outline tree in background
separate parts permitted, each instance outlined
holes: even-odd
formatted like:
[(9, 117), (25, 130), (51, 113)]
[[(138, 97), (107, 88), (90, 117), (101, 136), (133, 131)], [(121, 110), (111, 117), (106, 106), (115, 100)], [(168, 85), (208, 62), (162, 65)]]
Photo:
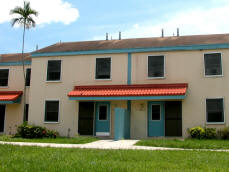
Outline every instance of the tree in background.
[(26, 29), (30, 29), (31, 27), (35, 27), (36, 24), (33, 18), (33, 16), (38, 16), (38, 12), (30, 7), (30, 2), (28, 2), (24, 1), (24, 6), (22, 7), (17, 6), (13, 9), (10, 12), (11, 15), (17, 15), (17, 17), (13, 18), (11, 21), (12, 27), (16, 24), (18, 24), (23, 27), (23, 33), (22, 50), (22, 63), (23, 69), (24, 85), (23, 102), (23, 121), (27, 120), (26, 119), (25, 111), (25, 107), (26, 101), (25, 103), (26, 93), (26, 76), (24, 60), (24, 45), (25, 33)]

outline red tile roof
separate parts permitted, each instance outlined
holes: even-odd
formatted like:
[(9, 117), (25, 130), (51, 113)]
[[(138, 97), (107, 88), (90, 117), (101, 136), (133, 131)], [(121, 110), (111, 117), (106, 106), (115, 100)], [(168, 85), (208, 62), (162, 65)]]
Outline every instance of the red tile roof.
[(20, 91), (0, 91), (0, 101), (14, 101), (18, 99), (22, 94), (24, 92)]
[(70, 92), (69, 92), (68, 96), (71, 97), (105, 97), (126, 96), (170, 96), (181, 95), (185, 95), (188, 85), (187, 83), (180, 83), (176, 84), (151, 84), (131, 85), (99, 85), (93, 86), (75, 86), (74, 90)]

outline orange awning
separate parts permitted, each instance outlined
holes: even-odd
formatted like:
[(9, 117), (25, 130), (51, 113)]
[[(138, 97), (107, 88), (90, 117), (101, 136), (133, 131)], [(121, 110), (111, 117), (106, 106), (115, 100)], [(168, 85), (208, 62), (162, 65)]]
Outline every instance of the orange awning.
[(177, 84), (155, 84), (123, 85), (107, 85), (79, 86), (75, 86), (73, 91), (69, 92), (68, 96), (73, 100), (81, 99), (83, 100), (90, 97), (107, 97), (105, 98), (111, 97), (115, 97), (115, 99), (118, 99), (118, 97), (122, 97), (121, 99), (126, 100), (124, 99), (129, 100), (134, 99), (137, 97), (136, 99), (141, 99), (139, 97), (142, 97), (142, 99), (147, 98), (163, 96), (165, 98), (164, 96), (185, 96), (188, 87), (188, 83), (181, 83)]
[(6, 104), (19, 103), (21, 98), (22, 93), (24, 92), (20, 91), (0, 91), (0, 104)]

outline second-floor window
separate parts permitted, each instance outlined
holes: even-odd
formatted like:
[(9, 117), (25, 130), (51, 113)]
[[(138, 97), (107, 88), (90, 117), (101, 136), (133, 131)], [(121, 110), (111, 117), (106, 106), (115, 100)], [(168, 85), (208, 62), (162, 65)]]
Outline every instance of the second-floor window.
[(60, 81), (61, 75), (61, 60), (50, 60), (48, 61), (47, 74), (47, 81)]
[(205, 72), (205, 76), (221, 76), (222, 74), (222, 64), (221, 53), (210, 53), (208, 54), (204, 54), (204, 58)]
[(164, 56), (148, 56), (148, 77), (151, 78), (159, 78), (164, 77)]
[(95, 76), (96, 74), (95, 78), (98, 79), (111, 79), (111, 58), (96, 58), (96, 72)]
[(26, 84), (25, 82), (26, 86), (30, 86), (30, 82), (31, 72), (31, 68), (27, 68), (26, 71)]
[(0, 86), (4, 86), (2, 87), (7, 86), (8, 86), (8, 79), (9, 73), (9, 69), (0, 69)]

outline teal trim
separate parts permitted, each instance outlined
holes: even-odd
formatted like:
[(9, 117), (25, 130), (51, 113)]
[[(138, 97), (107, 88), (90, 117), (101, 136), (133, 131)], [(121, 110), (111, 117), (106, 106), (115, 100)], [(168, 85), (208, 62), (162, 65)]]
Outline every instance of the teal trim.
[[(0, 62), (0, 66), (20, 66), (24, 64), (21, 62)], [(26, 61), (25, 60), (24, 65), (31, 65), (31, 61)]]
[(127, 139), (129, 139), (129, 124), (128, 126), (129, 121), (129, 117), (128, 117), (129, 115), (127, 110), (125, 109), (120, 108), (116, 108), (114, 109), (115, 113), (115, 114), (114, 130), (115, 130), (114, 136), (114, 140)]
[(128, 71), (127, 84), (130, 85), (131, 85), (131, 75), (132, 61), (132, 54), (130, 53), (128, 53)]
[(32, 52), (31, 57), (35, 57), (54, 56), (61, 56), (76, 55), (95, 54), (104, 54), (123, 53), (127, 53), (146, 52), (151, 52), (170, 51), (179, 51), (198, 50), (219, 49), (222, 49), (229, 48), (229, 43), (224, 43), (226, 44), (209, 44), (191, 45), (176, 46), (158, 47), (140, 48), (135, 48), (121, 49), (117, 49), (99, 50), (92, 50), (84, 51), (60, 52), (56, 52), (38, 53), (33, 53)]
[[(95, 123), (95, 132), (105, 132), (110, 133), (110, 102), (96, 102), (96, 108)], [(99, 107), (102, 105), (106, 105), (107, 107), (107, 119), (105, 120), (99, 120)]]
[[(164, 102), (148, 102), (148, 136), (151, 137), (165, 136), (165, 109)], [(151, 113), (152, 115), (152, 105), (160, 105), (160, 120), (152, 120)]]
[(187, 96), (183, 95), (179, 95), (181, 96), (129, 96), (125, 97), (121, 96), (117, 97), (69, 97), (69, 100), (91, 100), (89, 101), (96, 100), (180, 100), (185, 98)]
[(11, 104), (20, 103), (21, 101), (21, 95), (19, 98), (13, 101), (0, 101), (0, 104)]

